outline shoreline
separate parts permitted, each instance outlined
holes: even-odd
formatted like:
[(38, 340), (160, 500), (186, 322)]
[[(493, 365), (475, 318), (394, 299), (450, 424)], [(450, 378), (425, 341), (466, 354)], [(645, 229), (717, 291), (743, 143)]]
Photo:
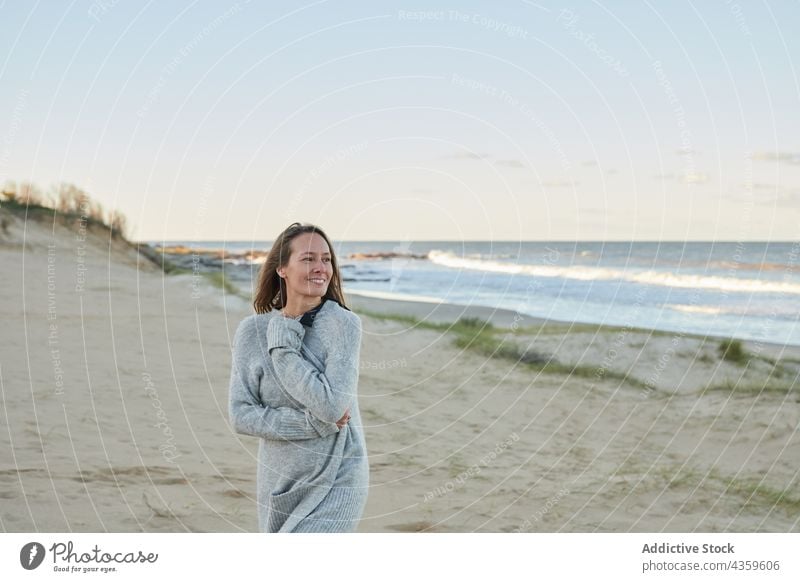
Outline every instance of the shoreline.
[(755, 346), (760, 344), (773, 353), (777, 351), (800, 351), (800, 346), (789, 344), (737, 338), (728, 336), (704, 335), (637, 326), (629, 327), (618, 325), (564, 321), (531, 316), (513, 310), (477, 305), (464, 305), (444, 302), (438, 303), (405, 299), (396, 299), (372, 297), (345, 291), (345, 295), (349, 305), (358, 310), (364, 310), (389, 316), (413, 317), (419, 320), (437, 324), (456, 323), (460, 317), (477, 318), (488, 322), (497, 327), (511, 331), (514, 323), (520, 328), (535, 326), (546, 326), (568, 333), (571, 329), (582, 330), (589, 328), (608, 333), (626, 329), (632, 333), (650, 333), (654, 336), (672, 336), (701, 341), (722, 341), (729, 340), (741, 342), (743, 346)]
[[(474, 317), (490, 322), (496, 327), (517, 329), (521, 327), (538, 326), (554, 326), (567, 332), (566, 325), (582, 329), (593, 328), (603, 331), (626, 329), (640, 333), (650, 332), (654, 335), (667, 335), (706, 341), (736, 341), (758, 350), (766, 349), (773, 354), (782, 349), (800, 349), (800, 343), (783, 343), (779, 341), (767, 341), (762, 337), (768, 329), (768, 322), (764, 322), (761, 328), (748, 327), (753, 323), (746, 325), (744, 330), (737, 327), (733, 332), (740, 332), (753, 337), (738, 337), (726, 334), (730, 330), (717, 330), (711, 334), (703, 335), (705, 328), (695, 325), (691, 331), (682, 329), (687, 322), (677, 322), (674, 329), (632, 325), (628, 322), (614, 323), (600, 323), (588, 321), (572, 321), (568, 319), (555, 319), (523, 313), (511, 308), (496, 307), (484, 305), (466, 305), (422, 297), (418, 300), (413, 294), (407, 298), (363, 290), (344, 291), (349, 301), (363, 309), (409, 317), (435, 323), (454, 323), (461, 317)], [(237, 294), (246, 301), (252, 300), (244, 289), (252, 285), (252, 265), (244, 270), (238, 265), (227, 264), (224, 260), (234, 257), (244, 258), (265, 255), (264, 251), (240, 251), (232, 252), (210, 249), (199, 249), (183, 246), (157, 248), (156, 252), (163, 255), (172, 264), (170, 270), (182, 272), (199, 272), (213, 278), (222, 276), (241, 292)], [(396, 253), (376, 253), (387, 258)], [(562, 314), (568, 317), (575, 314)]]
[(510, 327), (516, 321), (518, 326), (540, 325), (559, 322), (526, 315), (513, 310), (477, 305), (465, 305), (443, 302), (438, 303), (405, 299), (394, 299), (373, 297), (345, 291), (346, 300), (355, 308), (370, 311), (416, 318), (434, 323), (455, 323), (460, 317), (475, 317), (489, 322), (498, 327)]

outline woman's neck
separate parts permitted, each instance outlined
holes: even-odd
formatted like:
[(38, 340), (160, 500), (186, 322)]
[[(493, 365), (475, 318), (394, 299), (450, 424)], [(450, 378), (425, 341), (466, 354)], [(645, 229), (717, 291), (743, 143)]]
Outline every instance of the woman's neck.
[(290, 297), (281, 311), (287, 316), (296, 317), (322, 304), (323, 298), (311, 297), (307, 298), (299, 297), (294, 298)]

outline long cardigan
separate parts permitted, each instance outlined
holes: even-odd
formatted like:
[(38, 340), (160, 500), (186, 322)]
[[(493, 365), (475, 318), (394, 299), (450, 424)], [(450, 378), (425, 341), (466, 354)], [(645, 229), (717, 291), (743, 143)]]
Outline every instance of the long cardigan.
[[(247, 317), (240, 323), (234, 336), (229, 405), (230, 424), (237, 433), (260, 437), (257, 478), (258, 521), (261, 532), (354, 532), (366, 504), (369, 482), (368, 458), (357, 395), (362, 324), (359, 317), (333, 300), (327, 300), (318, 311), (310, 329), (276, 310)], [(335, 424), (349, 407), (351, 418), (340, 430)]]

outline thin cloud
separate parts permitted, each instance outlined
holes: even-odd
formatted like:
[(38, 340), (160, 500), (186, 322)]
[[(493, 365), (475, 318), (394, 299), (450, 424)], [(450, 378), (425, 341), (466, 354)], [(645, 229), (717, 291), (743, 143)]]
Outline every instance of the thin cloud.
[(707, 174), (695, 172), (689, 172), (682, 176), (683, 181), (687, 184), (700, 184), (708, 182), (709, 179)]
[[(492, 156), (488, 153), (459, 151), (449, 155), (443, 156), (439, 159), (479, 161), (486, 161), (491, 160)], [(520, 160), (516, 159), (501, 159), (494, 161), (494, 164), (498, 166), (520, 169), (528, 167)]]
[(547, 187), (553, 188), (570, 187), (576, 186), (580, 183), (576, 181), (564, 180), (554, 180), (550, 181), (542, 182), (542, 186)]
[(450, 155), (443, 156), (444, 159), (473, 160), (485, 160), (490, 158), (491, 156), (485, 153), (465, 152), (457, 152)]
[(726, 197), (729, 200), (736, 202), (756, 203), (762, 207), (770, 207), (774, 206), (778, 207), (796, 209), (800, 207), (800, 189), (780, 189), (776, 186), (772, 186), (772, 190), (768, 192), (763, 189), (758, 189), (753, 192), (737, 192)]
[(499, 160), (495, 162), (497, 166), (502, 166), (514, 168), (524, 168), (527, 166), (520, 161), (515, 159), (509, 159), (505, 160)]
[(653, 175), (654, 180), (660, 180), (664, 181), (669, 180), (677, 180), (680, 182), (687, 184), (701, 184), (706, 183), (710, 180), (707, 174), (699, 172), (687, 172), (683, 174), (666, 173)]
[(753, 155), (753, 159), (759, 161), (771, 161), (784, 162), (796, 165), (800, 165), (800, 153), (782, 152), (755, 152)]

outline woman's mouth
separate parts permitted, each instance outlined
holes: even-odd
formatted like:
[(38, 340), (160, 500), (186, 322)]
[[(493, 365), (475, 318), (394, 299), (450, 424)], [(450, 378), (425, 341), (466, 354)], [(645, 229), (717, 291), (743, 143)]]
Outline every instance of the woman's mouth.
[(325, 279), (319, 278), (315, 278), (313, 279), (309, 279), (310, 282), (317, 285), (324, 285), (326, 281)]

